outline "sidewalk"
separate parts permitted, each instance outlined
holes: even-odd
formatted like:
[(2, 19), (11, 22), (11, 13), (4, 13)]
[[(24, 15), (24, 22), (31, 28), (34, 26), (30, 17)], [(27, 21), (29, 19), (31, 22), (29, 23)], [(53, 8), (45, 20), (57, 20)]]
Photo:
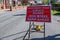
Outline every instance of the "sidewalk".
[(2, 9), (1, 8), (0, 13), (2, 13), (9, 10), (10, 9)]
[[(12, 11), (23, 10), (27, 8), (26, 6), (16, 6), (18, 7), (14, 7), (13, 6)], [(0, 9), (0, 14), (6, 12), (10, 11), (10, 9)]]
[(3, 13), (4, 12), (3, 8), (1, 11), (0, 9), (0, 13)]
[(16, 10), (20, 10), (25, 9), (28, 7), (26, 6), (15, 6), (17, 7), (12, 7), (12, 11)]

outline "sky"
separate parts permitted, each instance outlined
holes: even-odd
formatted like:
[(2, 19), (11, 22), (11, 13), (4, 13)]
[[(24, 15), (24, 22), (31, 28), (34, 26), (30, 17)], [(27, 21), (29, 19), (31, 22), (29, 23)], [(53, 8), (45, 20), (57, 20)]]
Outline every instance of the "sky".
[(60, 0), (58, 0), (59, 1), (60, 3)]

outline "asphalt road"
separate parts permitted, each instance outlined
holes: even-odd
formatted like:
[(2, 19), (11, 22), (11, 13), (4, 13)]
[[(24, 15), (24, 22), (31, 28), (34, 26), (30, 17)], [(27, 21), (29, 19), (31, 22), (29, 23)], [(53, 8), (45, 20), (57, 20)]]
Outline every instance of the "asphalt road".
[[(4, 12), (5, 13), (0, 13), (0, 40), (22, 40), (22, 39), (29, 27), (29, 22), (27, 22), (25, 21), (26, 15), (25, 16), (26, 12), (26, 9), (22, 9), (24, 10), (11, 11), (12, 12), (8, 11)], [(46, 30), (46, 40), (60, 40), (60, 22), (57, 22), (58, 19), (60, 19), (60, 16), (53, 16), (52, 14), (51, 19), (52, 20), (51, 23), (45, 23), (47, 25), (45, 26), (46, 28), (45, 32)], [(43, 33), (38, 32), (35, 32), (31, 33), (31, 38), (29, 39), (36, 40), (43, 40)], [(36, 23), (35, 21), (35, 24), (42, 24), (43, 26), (44, 23), (39, 23), (41, 22)], [(26, 38), (27, 38), (27, 37), (26, 36)]]

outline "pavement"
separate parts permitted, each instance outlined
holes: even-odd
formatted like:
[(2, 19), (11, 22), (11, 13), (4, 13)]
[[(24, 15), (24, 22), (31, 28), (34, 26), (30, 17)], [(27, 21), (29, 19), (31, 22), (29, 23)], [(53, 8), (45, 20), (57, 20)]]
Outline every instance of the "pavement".
[(0, 10), (0, 13), (3, 13), (4, 11), (5, 10)]
[(11, 9), (1, 9), (0, 12), (0, 14), (10, 10)]
[[(22, 40), (29, 27), (29, 22), (27, 22), (25, 21), (26, 17), (26, 9), (23, 9), (23, 10), (9, 11), (3, 12), (5, 13), (0, 14), (0, 40)], [(58, 19), (60, 19), (60, 16), (57, 16), (51, 15), (51, 21), (52, 19), (51, 23), (45, 23), (46, 25), (45, 24), (46, 30), (45, 29), (46, 34), (46, 40), (60, 40), (60, 22), (57, 22)], [(33, 40), (44, 40), (43, 35), (43, 33), (37, 32), (32, 32), (31, 35), (30, 39)], [(44, 23), (39, 22), (35, 22), (35, 24), (40, 24), (44, 25)], [(28, 37), (27, 35), (26, 40)]]

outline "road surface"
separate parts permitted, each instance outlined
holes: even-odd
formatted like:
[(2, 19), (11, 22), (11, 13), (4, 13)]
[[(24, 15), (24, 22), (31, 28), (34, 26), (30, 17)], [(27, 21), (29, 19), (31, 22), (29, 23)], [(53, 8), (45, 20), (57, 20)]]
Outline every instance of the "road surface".
[[(29, 22), (27, 22), (25, 21), (26, 15), (25, 16), (26, 12), (26, 9), (22, 9), (24, 10), (11, 11), (12, 12), (8, 11), (5, 12), (1, 13), (0, 14), (0, 40), (22, 40), (24, 35), (25, 35), (25, 34), (29, 27)], [(51, 23), (46, 23), (46, 31), (45, 29), (46, 33), (46, 40), (60, 40), (60, 22), (57, 22), (58, 19), (60, 19), (60, 16), (53, 16), (52, 14), (51, 19), (52, 20)], [(31, 38), (29, 39), (34, 40), (43, 40), (43, 33), (36, 32), (32, 32), (34, 33), (31, 33)], [(42, 24), (43, 25), (45, 23), (39, 23), (41, 22), (36, 23), (35, 21), (35, 24)], [(27, 38), (27, 37), (26, 36), (26, 38)]]

